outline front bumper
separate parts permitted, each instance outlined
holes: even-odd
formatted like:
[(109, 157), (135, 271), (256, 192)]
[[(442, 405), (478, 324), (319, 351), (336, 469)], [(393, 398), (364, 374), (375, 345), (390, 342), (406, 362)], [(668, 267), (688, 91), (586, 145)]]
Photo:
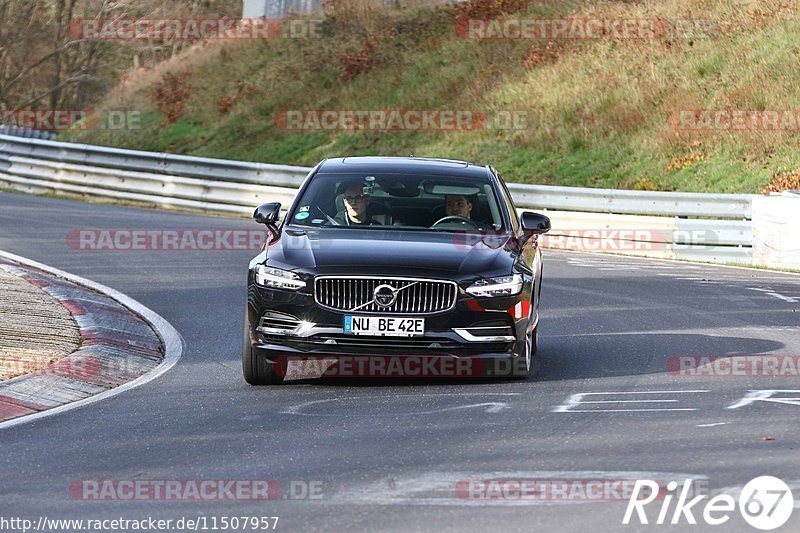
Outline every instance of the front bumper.
[[(523, 355), (525, 332), (536, 324), (530, 320), (531, 280), (526, 278), (521, 294), (515, 296), (496, 298), (476, 298), (459, 289), (455, 306), (450, 310), (434, 314), (416, 315), (425, 319), (425, 335), (416, 337), (382, 337), (345, 334), (343, 326), (345, 315), (358, 313), (348, 313), (326, 309), (317, 305), (312, 294), (308, 293), (265, 288), (253, 283), (248, 289), (247, 323), (252, 349), (271, 360), (284, 356), (304, 356), (308, 355), (381, 357), (388, 356), (419, 356), (453, 358), (515, 358)], [(266, 314), (277, 314), (297, 318), (297, 326), (292, 328), (275, 328), (261, 321)]]

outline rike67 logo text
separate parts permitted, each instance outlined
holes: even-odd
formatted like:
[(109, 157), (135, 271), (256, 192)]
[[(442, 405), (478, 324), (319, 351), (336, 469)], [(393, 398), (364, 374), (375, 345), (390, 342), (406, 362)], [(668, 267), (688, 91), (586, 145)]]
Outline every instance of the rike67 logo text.
[[(671, 525), (686, 524), (696, 525), (700, 516), (706, 525), (716, 526), (726, 524), (736, 512), (737, 504), (739, 513), (750, 526), (763, 531), (772, 530), (784, 525), (790, 518), (794, 505), (793, 495), (788, 485), (780, 479), (770, 476), (760, 476), (748, 482), (741, 491), (738, 500), (728, 492), (710, 497), (706, 494), (691, 497), (693, 492), (692, 481), (687, 479), (679, 490), (677, 481), (668, 482), (666, 495), (659, 491), (659, 485), (653, 480), (637, 480), (630, 498), (622, 523), (627, 526), (632, 520), (641, 524)], [(647, 514), (646, 507), (658, 499), (660, 503), (657, 516), (652, 523), (653, 516)]]

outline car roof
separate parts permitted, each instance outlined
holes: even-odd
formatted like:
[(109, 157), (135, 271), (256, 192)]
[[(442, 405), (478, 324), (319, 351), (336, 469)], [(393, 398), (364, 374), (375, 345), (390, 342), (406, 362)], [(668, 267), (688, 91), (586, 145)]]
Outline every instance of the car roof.
[(356, 173), (384, 173), (468, 177), (487, 178), (487, 166), (463, 161), (431, 158), (360, 156), (329, 159), (323, 161), (317, 172), (321, 174)]

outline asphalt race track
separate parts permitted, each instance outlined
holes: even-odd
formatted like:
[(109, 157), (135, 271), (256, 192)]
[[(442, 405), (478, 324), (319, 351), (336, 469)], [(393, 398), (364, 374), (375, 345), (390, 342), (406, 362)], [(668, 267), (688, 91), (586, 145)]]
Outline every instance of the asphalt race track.
[[(8, 517), (168, 519), (233, 516), (280, 516), (277, 531), (526, 531), (755, 531), (737, 514), (724, 526), (621, 526), (627, 501), (547, 501), (479, 500), (457, 496), (454, 487), (467, 480), (509, 477), (567, 479), (703, 479), (711, 491), (732, 490), (761, 475), (777, 475), (794, 488), (800, 488), (800, 385), (797, 375), (767, 377), (670, 374), (671, 355), (800, 354), (800, 277), (772, 272), (586, 254), (545, 251), (540, 348), (544, 366), (538, 379), (527, 381), (309, 381), (275, 387), (249, 388), (241, 378), (240, 349), (246, 266), (253, 253), (217, 251), (85, 251), (69, 247), (66, 234), (74, 229), (258, 229), (251, 221), (0, 193), (0, 249), (94, 280), (129, 295), (168, 320), (186, 340), (183, 356), (172, 370), (143, 386), (89, 406), (0, 431), (0, 515)], [(85, 480), (278, 480), (285, 491), (275, 501), (84, 501), (69, 488)], [(764, 389), (773, 391), (770, 401), (742, 399)], [(782, 531), (800, 531), (798, 509)], [(657, 507), (647, 513), (655, 521)]]

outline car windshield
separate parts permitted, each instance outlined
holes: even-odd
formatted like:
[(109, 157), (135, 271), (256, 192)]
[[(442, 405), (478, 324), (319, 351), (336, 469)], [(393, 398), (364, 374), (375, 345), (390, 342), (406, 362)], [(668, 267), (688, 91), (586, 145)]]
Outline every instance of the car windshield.
[(358, 175), (320, 174), (313, 179), (287, 220), (290, 224), (309, 227), (377, 227), (414, 230), (457, 231), (500, 230), (504, 228), (501, 206), (489, 179), (440, 176), (362, 174)]

